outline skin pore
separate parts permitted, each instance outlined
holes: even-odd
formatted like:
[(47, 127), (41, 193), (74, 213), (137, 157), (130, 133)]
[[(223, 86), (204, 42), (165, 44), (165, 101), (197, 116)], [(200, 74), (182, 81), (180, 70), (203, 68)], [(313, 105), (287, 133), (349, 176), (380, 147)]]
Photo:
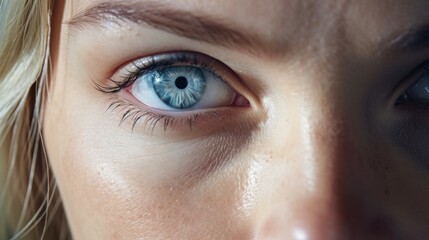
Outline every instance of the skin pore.
[[(53, 71), (44, 119), (43, 132), (50, 163), (56, 178), (74, 239), (351, 239), (422, 239), (429, 234), (429, 152), (424, 145), (429, 139), (428, 114), (420, 101), (397, 102), (423, 74), (424, 64), (429, 58), (429, 48), (425, 23), (429, 23), (428, 1), (420, 0), (303, 0), (233, 0), (119, 1), (75, 0), (57, 4), (53, 20)], [(115, 85), (132, 71), (147, 68), (149, 56), (176, 56), (174, 66), (190, 66), (202, 68), (217, 82), (220, 77), (234, 93), (233, 101), (207, 108), (196, 105), (192, 109), (174, 110), (155, 107), (136, 99), (145, 99), (150, 95), (133, 96), (132, 85), (117, 90)], [(222, 92), (206, 91), (214, 102)]]

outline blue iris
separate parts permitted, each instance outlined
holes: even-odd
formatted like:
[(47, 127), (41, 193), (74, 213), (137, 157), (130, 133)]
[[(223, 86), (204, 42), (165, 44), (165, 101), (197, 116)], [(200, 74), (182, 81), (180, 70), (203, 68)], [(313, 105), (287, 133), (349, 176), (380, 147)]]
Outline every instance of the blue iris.
[(152, 71), (152, 80), (154, 89), (159, 98), (170, 107), (178, 109), (185, 109), (193, 106), (199, 102), (205, 91), (207, 82), (203, 72), (200, 68), (188, 66), (179, 66), (175, 67), (169, 67), (159, 70)]

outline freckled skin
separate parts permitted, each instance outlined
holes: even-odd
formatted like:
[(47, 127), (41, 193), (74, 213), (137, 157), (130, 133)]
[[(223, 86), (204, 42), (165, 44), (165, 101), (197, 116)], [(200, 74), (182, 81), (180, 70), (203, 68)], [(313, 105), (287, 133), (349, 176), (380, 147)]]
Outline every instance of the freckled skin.
[[(85, 30), (86, 34), (70, 37), (65, 24), (53, 28), (54, 55), (52, 84), (44, 120), (43, 132), (50, 162), (57, 181), (74, 239), (304, 239), (308, 240), (389, 239), (421, 240), (429, 235), (429, 169), (429, 153), (423, 144), (429, 140), (429, 130), (425, 126), (428, 113), (399, 110), (390, 99), (405, 91), (406, 86), (392, 94), (386, 86), (392, 81), (399, 81), (398, 76), (389, 73), (404, 66), (416, 67), (428, 58), (429, 53), (415, 53), (381, 52), (385, 44), (382, 40), (415, 24), (429, 20), (427, 1), (411, 0), (351, 1), (343, 0), (199, 1), (164, 1), (175, 8), (187, 9), (202, 15), (207, 14), (250, 30), (271, 44), (265, 48), (275, 51), (274, 57), (257, 56), (179, 37), (156, 30), (130, 25), (122, 30), (96, 29)], [(112, 98), (95, 90), (90, 81), (106, 81), (118, 65), (127, 63), (132, 59), (163, 51), (186, 50), (204, 53), (225, 63), (240, 77), (241, 83), (227, 83), (250, 101), (249, 109), (230, 109), (221, 117), (212, 116), (196, 122), (194, 128), (180, 128), (163, 133), (162, 125), (151, 132), (141, 125), (130, 131), (132, 122), (126, 121), (118, 127), (121, 116), (120, 112), (105, 113)], [(56, 8), (53, 15), (66, 20), (96, 0), (66, 1), (64, 9)]]

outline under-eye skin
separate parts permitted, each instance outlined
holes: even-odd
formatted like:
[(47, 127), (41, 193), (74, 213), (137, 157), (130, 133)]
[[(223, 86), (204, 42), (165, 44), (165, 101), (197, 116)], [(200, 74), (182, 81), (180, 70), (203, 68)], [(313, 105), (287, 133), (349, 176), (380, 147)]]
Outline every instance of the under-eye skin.
[(112, 114), (118, 110), (122, 113), (120, 124), (127, 120), (132, 120), (132, 130), (141, 122), (153, 131), (160, 124), (165, 132), (169, 127), (180, 128), (184, 126), (191, 128), (200, 121), (223, 121), (223, 116), (235, 115), (230, 111), (241, 111), (250, 107), (249, 101), (229, 85), (233, 82), (239, 82), (238, 77), (224, 64), (206, 55), (194, 52), (174, 52), (170, 53), (163, 53), (140, 58), (131, 62), (120, 68), (109, 80), (105, 85), (95, 83), (96, 89), (106, 94), (112, 95), (108, 109)]

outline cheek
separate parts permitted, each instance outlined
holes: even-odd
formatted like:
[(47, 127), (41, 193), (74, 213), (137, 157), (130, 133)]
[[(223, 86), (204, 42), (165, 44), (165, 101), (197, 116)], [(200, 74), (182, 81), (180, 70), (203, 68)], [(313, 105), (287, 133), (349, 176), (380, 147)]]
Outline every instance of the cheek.
[[(247, 184), (245, 168), (238, 166), (241, 161), (236, 151), (244, 146), (247, 136), (236, 132), (213, 137), (184, 144), (165, 143), (165, 141), (147, 138), (117, 125), (119, 120), (105, 115), (106, 103), (97, 99), (77, 85), (59, 94), (54, 94), (45, 118), (45, 139), (50, 160), (61, 194), (71, 228), (76, 239), (131, 239), (144, 236), (150, 239), (200, 239), (204, 238), (221, 239), (225, 236), (248, 237), (242, 215), (243, 191), (250, 192), (243, 187)], [(250, 194), (244, 202), (252, 202)]]
[[(202, 181), (197, 183), (192, 180), (178, 184), (172, 180), (160, 182), (152, 181), (154, 173), (145, 175), (146, 171), (142, 168), (139, 175), (137, 169), (130, 171), (119, 163), (122, 159), (105, 159), (98, 161), (94, 155), (99, 155), (88, 148), (84, 148), (77, 142), (68, 146), (76, 150), (63, 157), (61, 165), (56, 169), (59, 173), (58, 180), (71, 225), (75, 227), (74, 232), (83, 236), (94, 236), (90, 239), (108, 239), (125, 238), (130, 239), (144, 236), (150, 239), (162, 239), (162, 235), (169, 239), (201, 239), (213, 234), (213, 239), (219, 239), (221, 234), (234, 235), (238, 234), (242, 235), (239, 217), (240, 187), (236, 181), (237, 172), (225, 172), (208, 180)], [(95, 237), (94, 230), (99, 234)], [(149, 160), (142, 157), (142, 161)], [(163, 171), (159, 167), (157, 171)]]

